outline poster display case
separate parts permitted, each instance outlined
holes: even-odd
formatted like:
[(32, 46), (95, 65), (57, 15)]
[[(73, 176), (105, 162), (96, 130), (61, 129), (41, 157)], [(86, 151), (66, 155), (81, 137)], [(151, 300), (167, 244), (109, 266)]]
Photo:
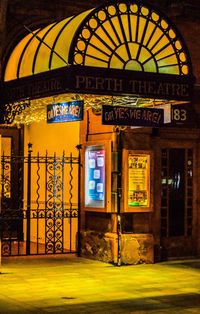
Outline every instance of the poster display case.
[(124, 150), (123, 155), (124, 165), (124, 178), (123, 182), (124, 194), (124, 211), (132, 212), (143, 211), (147, 211), (151, 210), (152, 206), (152, 152), (148, 151), (142, 151)]
[(99, 143), (97, 142), (93, 143), (91, 142), (84, 146), (84, 166), (85, 164), (84, 171), (84, 208), (86, 209), (98, 211), (98, 209), (102, 211), (110, 211), (110, 197), (111, 175), (110, 177), (111, 169), (111, 146), (110, 142), (104, 142)]

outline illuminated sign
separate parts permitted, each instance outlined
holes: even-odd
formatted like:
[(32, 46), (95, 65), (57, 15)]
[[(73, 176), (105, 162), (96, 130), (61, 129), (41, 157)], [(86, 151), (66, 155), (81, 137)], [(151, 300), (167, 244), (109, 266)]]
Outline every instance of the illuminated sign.
[(137, 126), (141, 126), (158, 127), (164, 124), (164, 113), (163, 109), (149, 108), (130, 107), (120, 106), (113, 106), (103, 105), (102, 108), (102, 124), (113, 125), (122, 125)]
[(104, 147), (101, 145), (99, 146), (90, 146), (86, 148), (85, 157), (85, 206), (88, 207), (98, 207), (103, 208), (105, 205), (105, 151)]
[(155, 73), (136, 71), (113, 69), (108, 69), (83, 66), (71, 66), (71, 73), (69, 83), (70, 88), (80, 92), (82, 91), (94, 94), (114, 95), (123, 94), (135, 95), (136, 96), (161, 99), (168, 99), (187, 100), (191, 99), (194, 80), (194, 77), (179, 75)]
[(150, 155), (148, 154), (130, 154), (128, 157), (128, 206), (143, 206), (148, 207), (150, 203)]
[(169, 82), (165, 82), (142, 80), (127, 80), (115, 78), (110, 77), (104, 78), (98, 76), (96, 77), (80, 75), (76, 75), (76, 88), (81, 89), (93, 91), (104, 91), (105, 93), (109, 91), (124, 93), (124, 92), (128, 92), (135, 95), (142, 95), (144, 96), (149, 95), (154, 98), (163, 98), (167, 96), (178, 98), (187, 98), (189, 95), (189, 88), (188, 84), (181, 84)]
[(71, 65), (69, 66), (30, 76), (6, 82), (0, 86), (0, 91), (2, 95), (1, 101), (2, 103), (29, 98), (29, 99), (40, 98), (52, 95), (60, 94), (68, 92), (100, 94), (109, 95), (118, 95), (125, 94), (138, 96), (142, 97), (164, 99), (191, 100), (193, 92), (194, 77), (182, 75), (171, 75), (158, 73), (139, 72), (127, 70), (97, 68), (90, 66), (85, 66)]
[(76, 101), (64, 102), (60, 103), (47, 105), (47, 123), (70, 122), (83, 120), (83, 102), (82, 100), (78, 100)]

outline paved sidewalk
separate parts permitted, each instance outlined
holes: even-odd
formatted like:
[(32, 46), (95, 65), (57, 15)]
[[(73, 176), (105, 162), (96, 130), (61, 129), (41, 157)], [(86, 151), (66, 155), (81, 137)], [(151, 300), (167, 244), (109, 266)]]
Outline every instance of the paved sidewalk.
[(0, 314), (53, 313), (59, 314), (64, 313), (76, 314), (74, 313), (93, 314), (123, 314), (127, 313), (131, 314), (140, 314), (149, 313), (154, 314), (163, 313), (178, 314), (193, 313), (200, 314), (200, 260), (190, 260), (162, 263), (151, 265), (144, 265), (126, 266), (118, 267), (100, 262), (74, 257), (67, 256), (48, 259), (46, 258), (15, 258), (3, 260), (0, 277)]

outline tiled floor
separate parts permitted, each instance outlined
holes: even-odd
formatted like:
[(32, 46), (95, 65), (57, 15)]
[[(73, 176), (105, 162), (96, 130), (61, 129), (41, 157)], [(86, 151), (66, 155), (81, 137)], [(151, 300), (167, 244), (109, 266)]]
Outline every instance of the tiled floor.
[(145, 265), (125, 266), (119, 267), (104, 263), (85, 259), (67, 256), (50, 258), (16, 258), (4, 259), (2, 263), (0, 278), (0, 314), (51, 313), (61, 314), (62, 313), (68, 313), (73, 314), (77, 313), (90, 314), (139, 313), (164, 314), (169, 313), (171, 314), (200, 313), (200, 260), (190, 260), (169, 262), (150, 265)]

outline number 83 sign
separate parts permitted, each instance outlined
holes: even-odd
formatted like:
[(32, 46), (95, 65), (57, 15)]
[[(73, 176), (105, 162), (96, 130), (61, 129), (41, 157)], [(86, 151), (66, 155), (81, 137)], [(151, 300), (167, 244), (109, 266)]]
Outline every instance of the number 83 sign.
[(182, 105), (177, 105), (171, 106), (171, 125), (190, 126), (188, 125), (195, 127), (196, 123), (196, 115), (194, 110), (191, 105), (192, 104), (186, 104)]

